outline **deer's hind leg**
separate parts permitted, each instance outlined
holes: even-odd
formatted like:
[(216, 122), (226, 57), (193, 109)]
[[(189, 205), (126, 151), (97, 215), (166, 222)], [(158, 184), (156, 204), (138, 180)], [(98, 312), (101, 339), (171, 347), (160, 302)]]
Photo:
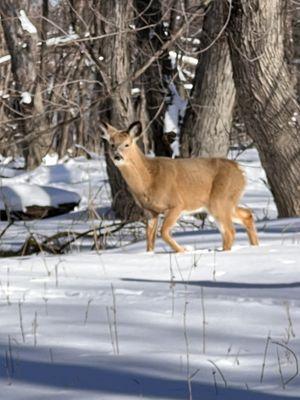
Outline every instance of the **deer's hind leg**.
[(250, 209), (241, 207), (237, 207), (234, 209), (233, 216), (233, 220), (234, 222), (242, 224), (246, 229), (249, 241), (251, 245), (259, 245), (259, 242), (255, 225), (253, 215)]
[(231, 250), (233, 244), (235, 239), (235, 230), (232, 219), (232, 207), (230, 206), (225, 207), (221, 202), (215, 201), (216, 202), (211, 202), (209, 210), (210, 214), (213, 216), (222, 235), (223, 251)]
[(230, 214), (224, 215), (220, 215), (220, 213), (217, 217), (216, 215), (215, 218), (222, 236), (223, 250), (224, 251), (231, 250), (233, 244), (235, 239), (235, 230)]
[(147, 236), (147, 251), (153, 251), (155, 246), (156, 234), (157, 234), (158, 218), (159, 218), (158, 215), (152, 215), (152, 218), (148, 219), (147, 222), (147, 232), (146, 230)]

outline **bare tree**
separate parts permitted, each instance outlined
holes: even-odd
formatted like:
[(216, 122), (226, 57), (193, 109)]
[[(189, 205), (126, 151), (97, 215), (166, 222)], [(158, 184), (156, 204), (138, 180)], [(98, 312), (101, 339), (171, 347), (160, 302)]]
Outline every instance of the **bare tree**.
[[(135, 120), (136, 116), (134, 104), (132, 96), (132, 82), (129, 77), (132, 76), (134, 66), (132, 57), (135, 46), (135, 35), (134, 30), (130, 31), (130, 25), (133, 21), (134, 15), (133, 1), (121, 2), (117, 0), (113, 1), (102, 0), (99, 5), (99, 11), (102, 15), (101, 26), (101, 33), (108, 36), (101, 40), (101, 57), (103, 57), (102, 67), (101, 71), (103, 83), (106, 88), (107, 98), (104, 105), (107, 110), (106, 117), (112, 125), (121, 129), (129, 125)], [(106, 153), (107, 170), (109, 178), (113, 200), (113, 208), (119, 218), (126, 219), (138, 219), (143, 215), (142, 211), (136, 204), (131, 195), (123, 178)]]
[(295, 89), (295, 81), (290, 63), (292, 39), (291, 19), (288, 13), (289, 0), (235, 0), (232, 4), (232, 13), (229, 25), (229, 39), (233, 70), (238, 102), (241, 110), (247, 131), (256, 144), (262, 163), (267, 175), (268, 181), (276, 203), (280, 217), (286, 217), (300, 215), (300, 154), (299, 107), (296, 100)]
[(224, 10), (225, 6), (223, 1), (213, 1), (204, 18), (201, 42), (193, 89), (184, 120), (181, 136), (181, 152), (184, 157), (194, 156), (211, 157), (226, 157), (229, 148), (230, 140), (230, 132), (232, 124), (234, 103), (235, 103), (235, 90), (232, 73), (232, 69), (228, 44), (226, 35), (224, 31), (227, 16)]
[[(281, 216), (299, 215), (299, 111), (294, 88), (294, 72), (291, 61), (293, 53), (291, 46), (291, 20), (287, 1), (272, 0), (197, 1), (161, 0), (99, 1), (70, 0), (66, 2), (10, 0), (1, 0), (0, 5), (1, 22), (0, 39), (1, 70), (0, 149), (2, 153), (23, 155), (29, 168), (38, 165), (46, 152), (52, 147), (62, 158), (70, 149), (75, 156), (86, 148), (100, 151), (99, 121), (103, 119), (120, 128), (127, 126), (142, 115), (154, 138), (156, 155), (168, 155), (169, 148), (163, 141), (163, 121), (167, 100), (171, 103), (170, 88), (174, 82), (182, 97), (186, 96), (187, 85), (182, 85), (182, 76), (192, 79), (194, 68), (183, 61), (185, 50), (191, 55), (195, 54), (194, 38), (201, 39), (194, 87), (185, 119), (182, 137), (182, 152), (184, 156), (225, 156), (228, 149), (234, 99), (231, 64), (237, 93), (237, 103), (248, 133), (256, 144)], [(136, 205), (119, 173), (107, 157), (107, 162), (114, 208), (118, 216), (125, 219), (141, 217), (141, 211)], [(171, 48), (177, 56), (177, 69), (171, 69), (168, 56)], [(141, 88), (141, 98), (133, 96), (132, 88)], [(205, 15), (202, 33), (203, 10), (210, 4), (209, 12)], [(230, 58), (228, 52), (228, 38), (229, 34)]]
[(39, 58), (38, 45), (38, 33), (36, 28), (29, 19), (18, 1), (6, 0), (0, 1), (0, 8), (1, 22), (7, 48), (11, 57), (11, 70), (15, 84), (10, 89), (13, 100), (12, 107), (12, 115), (17, 125), (15, 140), (18, 142), (26, 162), (27, 168), (32, 168), (38, 165), (46, 151), (45, 138), (42, 142), (36, 133), (36, 131), (44, 126), (44, 109), (39, 79), (38, 75), (37, 62)]
[[(164, 139), (164, 115), (167, 103), (166, 99), (169, 94), (168, 83), (172, 73), (171, 63), (166, 49), (145, 72), (140, 78), (141, 92), (141, 102), (145, 101), (145, 108), (147, 115), (145, 116), (144, 110), (140, 113), (144, 123), (143, 125), (148, 127), (147, 135), (151, 136), (150, 142), (153, 141), (153, 150), (156, 155), (171, 156), (170, 148)], [(164, 24), (162, 12), (162, 2), (159, 0), (154, 0), (150, 2), (145, 0), (135, 0), (137, 15), (136, 21), (137, 31), (138, 58), (140, 65), (142, 65), (161, 48), (169, 37), (169, 33), (168, 29)]]

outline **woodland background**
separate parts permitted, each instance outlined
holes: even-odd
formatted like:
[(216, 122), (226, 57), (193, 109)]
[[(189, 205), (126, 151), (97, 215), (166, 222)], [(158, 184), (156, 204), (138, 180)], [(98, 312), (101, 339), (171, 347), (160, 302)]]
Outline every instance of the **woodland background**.
[[(144, 132), (142, 146), (146, 152), (161, 156), (226, 156), (231, 145), (240, 148), (256, 146), (280, 217), (300, 216), (300, 206), (299, 63), (300, 43), (299, 2), (290, 0), (130, 0), (126, 1), (116, 0), (1, 0), (0, 60), (0, 153), (5, 157), (23, 157), (26, 169), (32, 169), (39, 165), (47, 153), (58, 153), (58, 158), (104, 152), (98, 121), (104, 120), (119, 128), (124, 128), (137, 119), (142, 121)], [(141, 215), (118, 172), (106, 156), (114, 210), (123, 219), (138, 219)]]
[[(1, 399), (106, 400), (162, 399), (249, 400), (299, 400), (300, 386), (300, 293), (299, 270), (300, 248), (300, 70), (300, 0), (30, 0), (0, 0), (0, 381)], [(123, 130), (135, 120), (141, 120), (144, 129), (140, 145), (147, 154), (171, 157), (221, 156), (237, 160), (247, 174), (247, 184), (242, 203), (253, 210), (261, 246), (249, 246), (245, 230), (238, 228), (232, 252), (219, 251), (221, 235), (211, 219), (196, 215), (183, 215), (174, 227), (173, 234), (189, 251), (182, 254), (173, 253), (160, 236), (154, 252), (145, 252), (145, 227), (142, 212), (134, 203), (121, 176), (110, 161), (101, 138), (100, 120)]]

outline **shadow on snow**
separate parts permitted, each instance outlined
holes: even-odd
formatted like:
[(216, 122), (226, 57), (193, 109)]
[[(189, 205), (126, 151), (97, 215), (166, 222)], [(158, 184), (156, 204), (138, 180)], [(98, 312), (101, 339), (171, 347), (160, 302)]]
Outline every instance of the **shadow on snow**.
[[(13, 390), (13, 385), (20, 382), (34, 386), (45, 386), (51, 389), (58, 389), (87, 391), (98, 392), (107, 396), (112, 395), (127, 395), (138, 398), (142, 397), (161, 399), (185, 399), (189, 398), (187, 383), (186, 379), (173, 379), (161, 376), (152, 376), (138, 371), (127, 370), (123, 368), (113, 368), (101, 366), (97, 367), (93, 366), (74, 365), (65, 363), (56, 363), (37, 361), (25, 360), (21, 358), (16, 363), (11, 381), (10, 390)], [(241, 388), (234, 387), (225, 389), (222, 385), (218, 385), (218, 395), (217, 395), (213, 384), (202, 383), (195, 380), (192, 384), (193, 399), (204, 398), (207, 400), (219, 398), (223, 400), (270, 400), (299, 399), (299, 397), (263, 393)], [(7, 379), (7, 371), (5, 371), (4, 349), (2, 347), (1, 366), (1, 377), (2, 381)]]
[(282, 283), (256, 283), (236, 282), (214, 281), (205, 280), (201, 281), (176, 280), (161, 280), (149, 279), (127, 278), (122, 278), (121, 281), (132, 282), (152, 283), (179, 284), (188, 285), (213, 288), (243, 289), (277, 289), (296, 288), (300, 288), (300, 282)]

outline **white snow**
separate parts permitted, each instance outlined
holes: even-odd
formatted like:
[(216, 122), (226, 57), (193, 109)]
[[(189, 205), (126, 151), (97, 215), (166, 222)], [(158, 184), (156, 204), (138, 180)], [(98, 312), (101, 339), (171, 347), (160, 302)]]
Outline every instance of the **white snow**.
[(175, 132), (176, 136), (175, 141), (171, 144), (172, 152), (173, 152), (172, 157), (174, 158), (180, 155), (180, 151), (179, 136), (180, 130), (179, 125), (184, 116), (186, 108), (187, 102), (185, 99), (182, 99), (178, 92), (174, 83), (170, 81), (169, 85), (169, 89), (171, 94), (171, 100), (166, 110), (164, 118), (164, 132)]
[[(72, 34), (65, 35), (53, 37), (46, 40), (46, 46), (50, 47), (55, 46), (62, 44), (67, 44), (75, 40), (79, 39), (79, 35), (74, 33)], [(36, 29), (29, 20), (26, 14), (25, 15), (21, 14), (22, 10), (20, 12), (21, 16), (19, 18), (23, 29), (28, 31), (30, 33), (37, 33)], [(11, 59), (11, 55), (8, 54), (1, 57), (0, 58), (0, 64), (9, 62)], [(26, 48), (27, 44), (23, 43), (21, 47)], [(42, 42), (38, 42), (37, 45), (41, 47)], [(100, 56), (99, 59), (103, 61), (104, 58)]]
[(21, 103), (28, 104), (30, 104), (32, 101), (31, 94), (29, 92), (25, 91), (26, 92), (22, 92), (21, 95)]
[[(88, 161), (83, 157), (79, 157), (75, 159), (68, 159), (64, 162), (60, 161), (60, 163), (55, 165), (42, 165), (33, 171), (21, 173), (11, 179), (1, 179), (0, 183), (0, 187), (6, 185), (29, 185), (46, 186), (48, 187), (59, 188), (77, 193), (81, 197), (80, 209), (84, 210), (88, 207), (108, 207), (110, 203), (109, 197), (110, 193), (107, 181), (106, 168), (104, 159), (91, 153), (94, 158)], [(0, 175), (4, 166), (0, 164)]]
[(201, 43), (199, 39), (197, 38), (185, 37), (181, 37), (181, 40), (184, 42), (191, 43), (195, 45), (199, 45)]
[(80, 198), (77, 193), (61, 189), (50, 187), (18, 183), (14, 184), (0, 186), (0, 210), (4, 210), (8, 209), (11, 211), (26, 211), (26, 208), (34, 205), (44, 207), (51, 206), (56, 207), (63, 204), (70, 203), (76, 203), (80, 201)]
[(0, 58), (0, 64), (5, 63), (11, 60), (11, 56), (10, 55), (6, 55), (1, 57)]
[(193, 66), (197, 66), (198, 62), (198, 59), (194, 57), (188, 56), (183, 56), (182, 58), (182, 62), (186, 64), (188, 64)]
[(193, 86), (193, 84), (184, 84), (184, 88), (188, 90), (192, 90)]
[(3, 178), (12, 178), (18, 175), (22, 174), (22, 172), (16, 169), (14, 169), (7, 167), (3, 165), (1, 165), (0, 168), (0, 177)]
[(169, 51), (169, 56), (173, 64), (175, 61), (176, 60), (182, 60), (180, 61), (184, 64), (187, 64), (192, 66), (196, 66), (198, 63), (198, 62), (197, 58), (189, 56), (182, 55), (177, 53), (174, 51)]
[(66, 44), (73, 41), (77, 39), (79, 39), (79, 35), (74, 33), (72, 34), (71, 34), (50, 38), (46, 40), (46, 45), (49, 47), (61, 44)]
[[(86, 399), (122, 400), (143, 399), (268, 400), (299, 399), (300, 379), (298, 375), (288, 382), (296, 372), (296, 366), (300, 353), (300, 284), (299, 280), (300, 256), (300, 218), (277, 220), (275, 207), (255, 150), (249, 150), (238, 157), (248, 176), (248, 185), (242, 203), (252, 207), (258, 219), (257, 225), (260, 241), (260, 247), (249, 247), (244, 229), (238, 227), (235, 247), (231, 252), (219, 252), (221, 237), (215, 227), (195, 228), (187, 222), (200, 225), (194, 217), (186, 217), (176, 226), (175, 235), (180, 243), (195, 250), (179, 255), (172, 253), (162, 240), (158, 237), (156, 252), (151, 254), (145, 253), (145, 240), (140, 240), (128, 245), (121, 235), (112, 248), (104, 251), (84, 251), (79, 247), (70, 254), (55, 256), (43, 255), (0, 259), (0, 306), (1, 329), (0, 377), (1, 397), (6, 400), (43, 399), (67, 400)], [(2, 179), (2, 184), (26, 185), (36, 183), (73, 190), (82, 194), (81, 212), (46, 220), (15, 224), (1, 237), (0, 245), (21, 242), (28, 232), (50, 234), (58, 230), (83, 231), (96, 222), (82, 214), (92, 201), (95, 208), (107, 205), (109, 200), (104, 160), (100, 157), (85, 161), (82, 157), (53, 166), (43, 166), (34, 171), (9, 179)], [(0, 222), (0, 234), (7, 224)], [(109, 224), (108, 219), (96, 223)], [(236, 158), (238, 153), (234, 152), (229, 157)]]
[(131, 90), (131, 94), (134, 95), (132, 96), (140, 94), (141, 92), (140, 88), (132, 88)]
[(35, 34), (37, 33), (37, 29), (36, 28), (29, 19), (25, 11), (24, 10), (20, 10), (20, 14), (19, 19), (21, 23), (22, 29), (26, 31), (31, 34)]
[(50, 154), (48, 153), (43, 159), (43, 165), (50, 166), (56, 165), (58, 162), (58, 158), (59, 158), (57, 153)]

